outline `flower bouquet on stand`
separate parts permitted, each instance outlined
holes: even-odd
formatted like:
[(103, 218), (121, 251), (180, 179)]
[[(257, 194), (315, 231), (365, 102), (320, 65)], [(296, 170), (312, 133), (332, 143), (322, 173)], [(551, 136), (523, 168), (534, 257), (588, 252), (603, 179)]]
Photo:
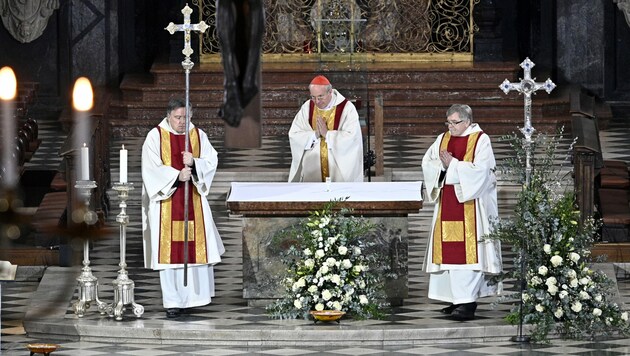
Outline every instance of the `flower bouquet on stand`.
[(383, 257), (379, 252), (372, 248), (373, 244), (365, 238), (374, 226), (366, 219), (347, 215), (347, 210), (334, 211), (335, 202), (331, 202), (322, 210), (313, 212), (304, 222), (284, 232), (278, 237), (292, 242), (283, 256), (283, 261), (287, 266), (287, 275), (283, 280), (285, 289), (284, 296), (270, 304), (266, 309), (271, 317), (283, 319), (294, 318), (307, 318), (314, 312), (319, 312), (324, 317), (334, 315), (340, 316), (346, 313), (357, 319), (380, 318), (386, 305), (383, 289), (383, 280), (380, 274), (376, 272)]
[[(576, 205), (573, 191), (564, 186), (561, 170), (554, 161), (562, 138), (561, 133), (559, 137), (547, 137), (541, 134), (536, 140), (540, 149), (535, 150), (533, 168), (529, 185), (524, 187), (519, 194), (513, 216), (496, 222), (490, 238), (500, 239), (510, 245), (515, 253), (514, 269), (507, 276), (523, 282), (522, 305), (522, 323), (531, 325), (531, 339), (535, 342), (548, 342), (549, 333), (555, 331), (561, 337), (576, 339), (592, 338), (599, 335), (610, 335), (615, 333), (626, 335), (630, 332), (628, 321), (628, 312), (621, 310), (614, 297), (614, 282), (603, 272), (593, 269), (590, 251), (597, 235), (599, 223), (590, 217), (581, 218)], [(517, 137), (511, 137), (511, 145), (517, 154), (501, 170), (523, 184), (523, 151)], [(506, 320), (517, 325), (521, 320), (519, 304), (512, 308)], [(520, 292), (513, 296), (518, 300)], [(521, 262), (524, 266), (521, 274)]]

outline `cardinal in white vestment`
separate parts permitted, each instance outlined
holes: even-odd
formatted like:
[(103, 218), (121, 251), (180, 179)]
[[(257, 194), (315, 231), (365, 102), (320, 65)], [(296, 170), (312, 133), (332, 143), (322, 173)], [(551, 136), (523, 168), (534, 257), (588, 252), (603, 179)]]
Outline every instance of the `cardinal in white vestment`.
[(288, 182), (322, 182), (329, 178), (333, 182), (363, 182), (363, 147), (361, 130), (358, 113), (354, 104), (334, 89), (326, 77), (320, 75), (315, 77), (309, 85), (310, 99), (301, 106), (292, 123), (289, 133), (292, 161)]
[(481, 129), (478, 124), (472, 122), (472, 109), (467, 105), (455, 104), (447, 112), (447, 132), (439, 135), (422, 159), (422, 168), (428, 197), (426, 201), (435, 203), (432, 227), (424, 263), (424, 270), (430, 274), (428, 297), (450, 303), (442, 312), (458, 320), (473, 320), (478, 298), (495, 294), (499, 291), (499, 284), (488, 283), (489, 275), (501, 273), (502, 267), (502, 260), (499, 241), (483, 239), (491, 230), (491, 219), (498, 216), (496, 178), (494, 173), (496, 164), (489, 137)]
[[(185, 149), (186, 109), (185, 100), (171, 99), (167, 109), (167, 117), (148, 133), (142, 148), (142, 217), (145, 267), (159, 271), (164, 306), (168, 318), (178, 317), (182, 309), (209, 304), (215, 293), (213, 265), (221, 261), (221, 255), (226, 251), (215, 225), (207, 198), (218, 165), (218, 157), (205, 132), (190, 123), (188, 153)], [(188, 184), (188, 244), (185, 243), (185, 233), (184, 202), (186, 181)], [(188, 250), (187, 286), (184, 286), (184, 249)]]

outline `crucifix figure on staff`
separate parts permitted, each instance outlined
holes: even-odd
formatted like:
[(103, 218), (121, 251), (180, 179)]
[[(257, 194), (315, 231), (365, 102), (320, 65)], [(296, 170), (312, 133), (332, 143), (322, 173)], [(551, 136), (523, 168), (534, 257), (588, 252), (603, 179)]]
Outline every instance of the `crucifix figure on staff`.
[[(198, 25), (190, 25), (190, 8), (186, 6), (182, 12), (185, 16), (185, 23), (181, 27), (185, 34), (185, 59), (182, 64), (186, 72), (186, 99), (176, 98), (169, 100), (164, 119), (149, 132), (142, 148), (142, 208), (145, 267), (159, 270), (163, 301), (167, 317), (178, 317), (182, 309), (209, 304), (214, 294), (214, 282), (213, 265), (220, 262), (225, 249), (213, 220), (207, 197), (218, 165), (218, 156), (206, 133), (191, 122), (193, 111), (189, 99), (189, 72), (192, 67), (189, 31)], [(168, 28), (176, 26), (171, 23)]]

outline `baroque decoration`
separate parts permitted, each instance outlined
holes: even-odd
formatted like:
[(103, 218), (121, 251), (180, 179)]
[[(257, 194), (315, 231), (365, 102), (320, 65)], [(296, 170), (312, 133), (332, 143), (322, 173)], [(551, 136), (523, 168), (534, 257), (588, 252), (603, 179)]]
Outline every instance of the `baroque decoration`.
[(380, 318), (386, 308), (383, 279), (379, 264), (384, 258), (367, 236), (374, 227), (367, 219), (347, 215), (348, 210), (334, 211), (335, 202), (331, 202), (322, 210), (313, 212), (304, 222), (276, 237), (290, 243), (285, 254), (283, 262), (287, 265), (287, 274), (283, 280), (285, 287), (284, 296), (270, 304), (266, 309), (272, 318), (287, 319), (300, 318), (307, 319), (312, 311), (338, 311), (347, 313), (355, 319)]
[(4, 26), (15, 39), (22, 43), (28, 43), (40, 37), (47, 26), (48, 20), (55, 10), (59, 8), (60, 4), (60, 0), (2, 0), (0, 3), (0, 14)]
[[(516, 155), (499, 168), (505, 179), (512, 179), (524, 187), (519, 194), (514, 212), (510, 218), (495, 221), (493, 232), (486, 238), (499, 239), (512, 246), (515, 257), (514, 266), (520, 266), (524, 262), (523, 269), (516, 267), (505, 276), (524, 283), (523, 293), (519, 301), (519, 292), (503, 297), (498, 302), (518, 300), (506, 318), (511, 324), (518, 324), (522, 318), (524, 324), (530, 324), (531, 338), (533, 342), (548, 342), (550, 333), (554, 332), (564, 338), (583, 339), (616, 334), (626, 335), (630, 334), (627, 311), (622, 310), (615, 297), (614, 282), (604, 273), (594, 268), (591, 251), (600, 223), (590, 217), (585, 217), (584, 222), (580, 223), (580, 212), (576, 206), (575, 195), (564, 182), (568, 181), (555, 161), (557, 152), (562, 143), (562, 132), (557, 136), (538, 135), (532, 144), (533, 160), (530, 184), (525, 186), (526, 173), (524, 168), (525, 154), (521, 139), (516, 136), (506, 136), (501, 139), (509, 143)], [(522, 316), (519, 312), (522, 300)]]
[(630, 0), (613, 0), (617, 5), (620, 11), (622, 11), (627, 23), (629, 27), (630, 25)]
[[(477, 29), (472, 20), (473, 7), (480, 0), (313, 0), (309, 1), (293, 0), (264, 0), (265, 16), (265, 31), (262, 48), (264, 54), (292, 54), (361, 52), (378, 53), (472, 53), (472, 35)], [(212, 29), (203, 36), (201, 49), (202, 55), (219, 54), (220, 50), (214, 17), (216, 5), (214, 0), (193, 0), (192, 3), (200, 7), (203, 20), (207, 22)]]

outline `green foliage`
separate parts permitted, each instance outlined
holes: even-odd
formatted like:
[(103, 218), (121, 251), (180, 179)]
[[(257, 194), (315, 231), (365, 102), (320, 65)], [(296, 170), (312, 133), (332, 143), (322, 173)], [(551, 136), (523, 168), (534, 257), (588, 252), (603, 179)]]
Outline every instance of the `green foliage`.
[(383, 280), (376, 271), (379, 267), (378, 261), (383, 258), (373, 247), (373, 243), (364, 238), (374, 227), (370, 222), (363, 218), (347, 216), (348, 210), (334, 211), (335, 202), (331, 202), (323, 210), (314, 212), (302, 223), (279, 235), (279, 239), (290, 242), (283, 259), (288, 268), (287, 275), (284, 279), (285, 293), (284, 297), (275, 301), (266, 308), (272, 318), (308, 318), (310, 310), (338, 310), (348, 312), (354, 319), (380, 318), (386, 306), (383, 302)]
[[(574, 193), (563, 188), (561, 170), (553, 161), (563, 135), (550, 138), (540, 135), (536, 138), (537, 145), (532, 145), (532, 168), (529, 184), (526, 184), (525, 159), (526, 151), (518, 138), (514, 136), (504, 138), (514, 148), (515, 156), (500, 169), (516, 182), (523, 184), (523, 189), (519, 194), (514, 213), (510, 218), (494, 222), (493, 233), (487, 238), (498, 239), (511, 245), (516, 256), (513, 270), (508, 273), (508, 277), (521, 281), (521, 258), (525, 260), (523, 303), (523, 322), (532, 325), (531, 339), (537, 342), (547, 342), (549, 333), (555, 330), (560, 336), (575, 339), (582, 339), (617, 333), (629, 335), (628, 312), (623, 312), (613, 299), (613, 282), (604, 273), (592, 269), (591, 249), (595, 240), (600, 223), (588, 217), (580, 221), (580, 214), (576, 206)], [(508, 322), (516, 324), (520, 321), (518, 302), (507, 317)], [(520, 292), (512, 296), (518, 300)]]

